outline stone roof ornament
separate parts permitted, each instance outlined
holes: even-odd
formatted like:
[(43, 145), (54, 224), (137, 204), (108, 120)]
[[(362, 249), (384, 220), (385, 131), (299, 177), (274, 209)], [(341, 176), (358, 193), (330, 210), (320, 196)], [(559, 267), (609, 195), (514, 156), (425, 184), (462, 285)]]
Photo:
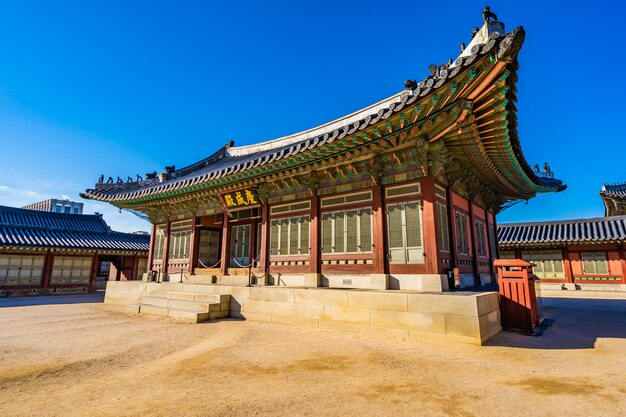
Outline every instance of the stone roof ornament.
[(550, 173), (551, 171), (551, 169), (547, 162), (544, 162), (544, 170), (546, 173)]
[(490, 7), (489, 6), (485, 6), (483, 10), (482, 15), (484, 22), (487, 24), (491, 23), (491, 18), (495, 22), (499, 21), (498, 20), (497, 15), (494, 13), (490, 11)]
[(417, 82), (414, 80), (406, 80), (404, 83), (405, 88), (408, 90), (415, 90), (417, 87)]

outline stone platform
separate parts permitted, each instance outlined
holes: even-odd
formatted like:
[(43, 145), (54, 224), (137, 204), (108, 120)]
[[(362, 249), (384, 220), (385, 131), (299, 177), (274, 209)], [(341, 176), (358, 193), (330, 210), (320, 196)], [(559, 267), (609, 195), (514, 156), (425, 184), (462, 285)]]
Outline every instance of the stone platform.
[(173, 283), (158, 283), (138, 281), (109, 282), (104, 303), (126, 306), (137, 304), (140, 299), (152, 293), (166, 291), (186, 295), (195, 299), (203, 294), (230, 295), (228, 316), (234, 318), (357, 332), (381, 334), (405, 338), (417, 338), (438, 339), (477, 344), (483, 343), (501, 331), (500, 313), (498, 303), (498, 294), (494, 292), (479, 293), (467, 292), (441, 292), (435, 293), (406, 291), (278, 287), (264, 286), (252, 287), (215, 284)]

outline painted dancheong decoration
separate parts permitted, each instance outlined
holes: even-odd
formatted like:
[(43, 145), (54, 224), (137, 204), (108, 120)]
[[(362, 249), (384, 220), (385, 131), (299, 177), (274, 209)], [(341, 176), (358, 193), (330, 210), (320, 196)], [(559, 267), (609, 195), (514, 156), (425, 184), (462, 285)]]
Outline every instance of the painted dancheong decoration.
[(506, 33), (504, 25), (488, 7), (483, 12), (484, 25), (476, 30), (457, 58), (440, 65), (431, 65), (423, 81), (406, 80), (403, 90), (379, 102), (321, 126), (281, 138), (237, 148), (232, 140), (212, 155), (180, 170), (173, 166), (133, 182), (104, 182), (104, 177), (82, 196), (145, 213), (153, 224), (149, 269), (175, 275), (181, 271), (199, 274), (209, 268), (219, 279), (239, 274), (243, 264), (265, 283), (286, 285), (425, 290), (444, 290), (455, 284), (448, 280), (448, 272), (457, 268), (460, 286), (482, 285), (494, 279), (493, 261), (497, 252), (495, 214), (515, 202), (530, 199), (537, 194), (565, 190), (564, 182), (533, 170), (524, 158), (518, 136), (516, 108), (517, 58), (525, 36), (522, 26)]

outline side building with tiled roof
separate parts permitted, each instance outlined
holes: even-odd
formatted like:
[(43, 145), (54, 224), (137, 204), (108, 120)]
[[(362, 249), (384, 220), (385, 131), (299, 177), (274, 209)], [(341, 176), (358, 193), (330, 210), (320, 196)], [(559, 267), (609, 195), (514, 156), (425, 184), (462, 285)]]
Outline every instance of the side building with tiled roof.
[(607, 184), (603, 185), (602, 189), (599, 193), (600, 197), (601, 197), (605, 207), (605, 216), (609, 216), (626, 215), (626, 181), (621, 183), (613, 184)]
[(543, 284), (556, 284), (564, 288), (626, 290), (626, 215), (606, 217), (555, 221), (502, 224), (498, 225), (498, 235), (499, 257), (506, 259), (520, 258), (536, 264), (533, 272), (541, 279)]
[(68, 292), (89, 292), (97, 287), (97, 278), (119, 280), (132, 280), (140, 277), (146, 271), (150, 237), (146, 235), (123, 233), (112, 231), (100, 215), (67, 214), (0, 206), (0, 295), (13, 294), (34, 294)]

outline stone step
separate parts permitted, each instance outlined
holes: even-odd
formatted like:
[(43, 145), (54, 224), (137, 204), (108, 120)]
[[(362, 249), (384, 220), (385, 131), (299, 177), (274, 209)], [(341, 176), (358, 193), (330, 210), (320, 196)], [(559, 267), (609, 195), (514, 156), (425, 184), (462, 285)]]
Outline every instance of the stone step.
[(226, 285), (243, 286), (247, 286), (249, 283), (249, 279), (247, 275), (225, 275), (223, 276), (218, 278), (218, 283), (221, 284)]
[(129, 305), (133, 311), (137, 311), (138, 314), (165, 316), (179, 320), (190, 321), (188, 322), (198, 323), (210, 320), (229, 318), (229, 311), (220, 311), (202, 312), (179, 308), (175, 309), (140, 303), (141, 304)]
[(182, 309), (170, 309), (167, 316), (179, 320), (183, 320), (198, 323), (210, 320), (210, 312), (201, 312), (193, 311)]
[(191, 301), (161, 297), (156, 297), (148, 296), (140, 298), (140, 303), (143, 304), (172, 309), (181, 309), (199, 312), (210, 312), (211, 305), (215, 305), (214, 310), (219, 311), (220, 307), (220, 303), (212, 303)]
[(192, 301), (194, 301), (194, 294), (189, 292), (179, 291), (156, 290), (152, 290), (148, 292), (148, 296), (152, 297), (156, 297), (174, 299)]

